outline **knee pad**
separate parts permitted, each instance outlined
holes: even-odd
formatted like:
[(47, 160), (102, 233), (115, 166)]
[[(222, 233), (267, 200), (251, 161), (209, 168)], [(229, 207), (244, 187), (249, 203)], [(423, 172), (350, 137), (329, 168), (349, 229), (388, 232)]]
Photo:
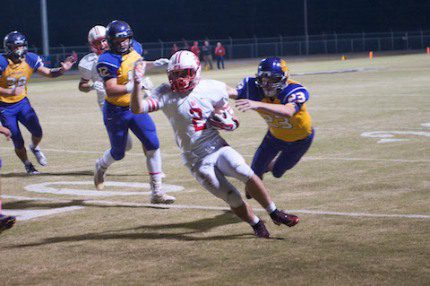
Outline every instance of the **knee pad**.
[(117, 161), (118, 161), (124, 158), (125, 154), (125, 151), (121, 151), (116, 149), (111, 149), (111, 151), (110, 152), (112, 157)]
[(39, 128), (34, 130), (33, 130), (31, 134), (35, 137), (38, 137), (39, 138), (43, 136), (43, 132), (41, 128)]
[(277, 170), (273, 170), (272, 173), (272, 175), (276, 178), (280, 178), (284, 175), (287, 170), (281, 171)]

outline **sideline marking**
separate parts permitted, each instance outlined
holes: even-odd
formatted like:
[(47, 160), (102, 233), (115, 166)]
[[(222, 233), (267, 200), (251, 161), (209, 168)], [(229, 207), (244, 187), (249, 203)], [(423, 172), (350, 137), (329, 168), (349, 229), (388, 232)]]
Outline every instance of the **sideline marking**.
[[(411, 139), (394, 139), (394, 135), (414, 135), (419, 136), (430, 137), (430, 132), (418, 131), (373, 131), (371, 132), (365, 132), (361, 133), (361, 136), (365, 137), (374, 138), (383, 138), (377, 141), (377, 143), (384, 143), (402, 141), (408, 141)], [(389, 139), (389, 138), (393, 138), (393, 139)]]
[[(51, 216), (57, 214), (75, 211), (80, 210), (86, 208), (82, 206), (69, 206), (67, 207), (56, 208), (48, 209), (44, 209), (22, 210), (9, 210), (3, 209), (3, 214), (8, 215), (16, 216), (19, 221), (23, 220), (23, 221), (32, 219), (45, 216)], [(31, 198), (26, 199), (30, 201)]]
[[(174, 204), (168, 205), (144, 203), (128, 202), (103, 201), (99, 200), (85, 200), (79, 203), (89, 206), (109, 206), (132, 207), (147, 207), (163, 209), (184, 209), (205, 210), (226, 211), (230, 211), (229, 207), (204, 206), (194, 205), (186, 205)], [(363, 217), (386, 218), (398, 218), (421, 219), (430, 219), (430, 215), (416, 214), (381, 214), (346, 212), (318, 211), (317, 210), (288, 210), (286, 211), (305, 214), (318, 215), (348, 216), (349, 217)], [(3, 198), (19, 200), (31, 200), (34, 199), (30, 197), (16, 196), (4, 195)], [(66, 203), (70, 203), (74, 200), (70, 200), (47, 198), (48, 199), (41, 198), (33, 198), (40, 201), (46, 200), (47, 201), (56, 201)], [(256, 208), (253, 210), (260, 212), (265, 212), (265, 210), (261, 208)]]
[[(47, 182), (36, 184), (28, 185), (23, 188), (27, 191), (38, 193), (44, 193), (62, 195), (85, 196), (105, 197), (110, 196), (134, 196), (149, 195), (152, 193), (150, 191), (142, 192), (144, 191), (133, 192), (111, 191), (103, 191), (84, 189), (75, 189), (63, 188), (49, 187), (55, 185), (93, 185), (93, 181), (58, 181), (56, 182)], [(126, 187), (146, 189), (150, 190), (150, 185), (147, 183), (119, 182), (116, 182), (108, 181), (110, 182), (105, 182), (105, 186), (118, 187)], [(167, 192), (180, 192), (184, 190), (184, 187), (175, 185), (163, 184), (163, 189)]]

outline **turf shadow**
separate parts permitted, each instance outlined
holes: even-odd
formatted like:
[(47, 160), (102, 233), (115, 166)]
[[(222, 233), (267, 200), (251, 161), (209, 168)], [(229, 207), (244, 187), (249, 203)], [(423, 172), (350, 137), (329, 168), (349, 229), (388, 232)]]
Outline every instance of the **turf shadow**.
[[(211, 241), (230, 240), (248, 238), (253, 238), (252, 232), (240, 234), (228, 234), (198, 237), (193, 236), (193, 234), (199, 234), (210, 231), (212, 229), (224, 225), (240, 223), (241, 221), (230, 212), (225, 212), (212, 218), (205, 218), (187, 222), (169, 224), (147, 225), (143, 225), (138, 227), (125, 229), (111, 230), (103, 232), (69, 236), (63, 236), (47, 238), (39, 242), (16, 245), (8, 248), (22, 248), (53, 244), (58, 243), (69, 242), (107, 240), (158, 240), (160, 239), (186, 241)], [(189, 229), (183, 232), (183, 230), (171, 232), (174, 229), (185, 229)], [(170, 231), (168, 233), (161, 231)]]

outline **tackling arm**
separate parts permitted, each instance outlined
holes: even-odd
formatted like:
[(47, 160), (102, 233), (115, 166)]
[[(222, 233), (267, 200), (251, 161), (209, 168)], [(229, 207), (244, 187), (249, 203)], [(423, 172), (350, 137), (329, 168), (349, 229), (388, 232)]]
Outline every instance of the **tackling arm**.
[(238, 97), (238, 91), (234, 88), (231, 87), (227, 85), (227, 91), (229, 98), (233, 99), (237, 99)]
[(296, 112), (296, 107), (294, 103), (280, 104), (274, 104), (255, 101), (254, 101), (247, 99), (240, 99), (236, 101), (236, 106), (238, 110), (244, 112), (248, 110), (263, 110), (269, 113), (271, 113), (278, 116), (287, 117), (292, 117)]

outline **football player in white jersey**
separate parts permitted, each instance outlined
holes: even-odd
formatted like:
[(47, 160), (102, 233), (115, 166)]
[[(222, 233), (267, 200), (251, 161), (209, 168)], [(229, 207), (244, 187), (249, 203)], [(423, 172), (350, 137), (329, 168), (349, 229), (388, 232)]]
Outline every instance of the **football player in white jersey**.
[(173, 128), (177, 144), (181, 150), (184, 163), (202, 186), (214, 195), (228, 203), (234, 213), (244, 221), (251, 225), (257, 237), (269, 239), (270, 235), (263, 222), (254, 213), (251, 207), (242, 198), (240, 192), (225, 178), (229, 176), (234, 177), (244, 182), (250, 193), (267, 211), (275, 224), (284, 224), (291, 227), (300, 222), (298, 217), (277, 209), (268, 192), (261, 180), (246, 163), (242, 156), (230, 146), (220, 135), (218, 129), (233, 130), (238, 127), (238, 122), (228, 104), (228, 96), (227, 87), (224, 83), (213, 80), (200, 80), (201, 65), (197, 57), (191, 51), (179, 51), (171, 57), (168, 67), (169, 84), (163, 84), (152, 90), (151, 96), (144, 99), (140, 82), (144, 75), (145, 63), (141, 61), (136, 64), (134, 71), (134, 86), (131, 101), (131, 108), (134, 113), (147, 113), (162, 109)]
[[(103, 81), (99, 76), (96, 68), (99, 56), (107, 50), (109, 49), (108, 43), (106, 37), (106, 28), (103, 26), (97, 25), (90, 29), (88, 36), (88, 42), (92, 51), (81, 59), (78, 66), (81, 77), (79, 84), (79, 91), (87, 93), (95, 89), (97, 96), (97, 102), (101, 111), (103, 110), (103, 105), (106, 97), (106, 93)], [(126, 151), (132, 150), (132, 137), (128, 134), (126, 147)]]

